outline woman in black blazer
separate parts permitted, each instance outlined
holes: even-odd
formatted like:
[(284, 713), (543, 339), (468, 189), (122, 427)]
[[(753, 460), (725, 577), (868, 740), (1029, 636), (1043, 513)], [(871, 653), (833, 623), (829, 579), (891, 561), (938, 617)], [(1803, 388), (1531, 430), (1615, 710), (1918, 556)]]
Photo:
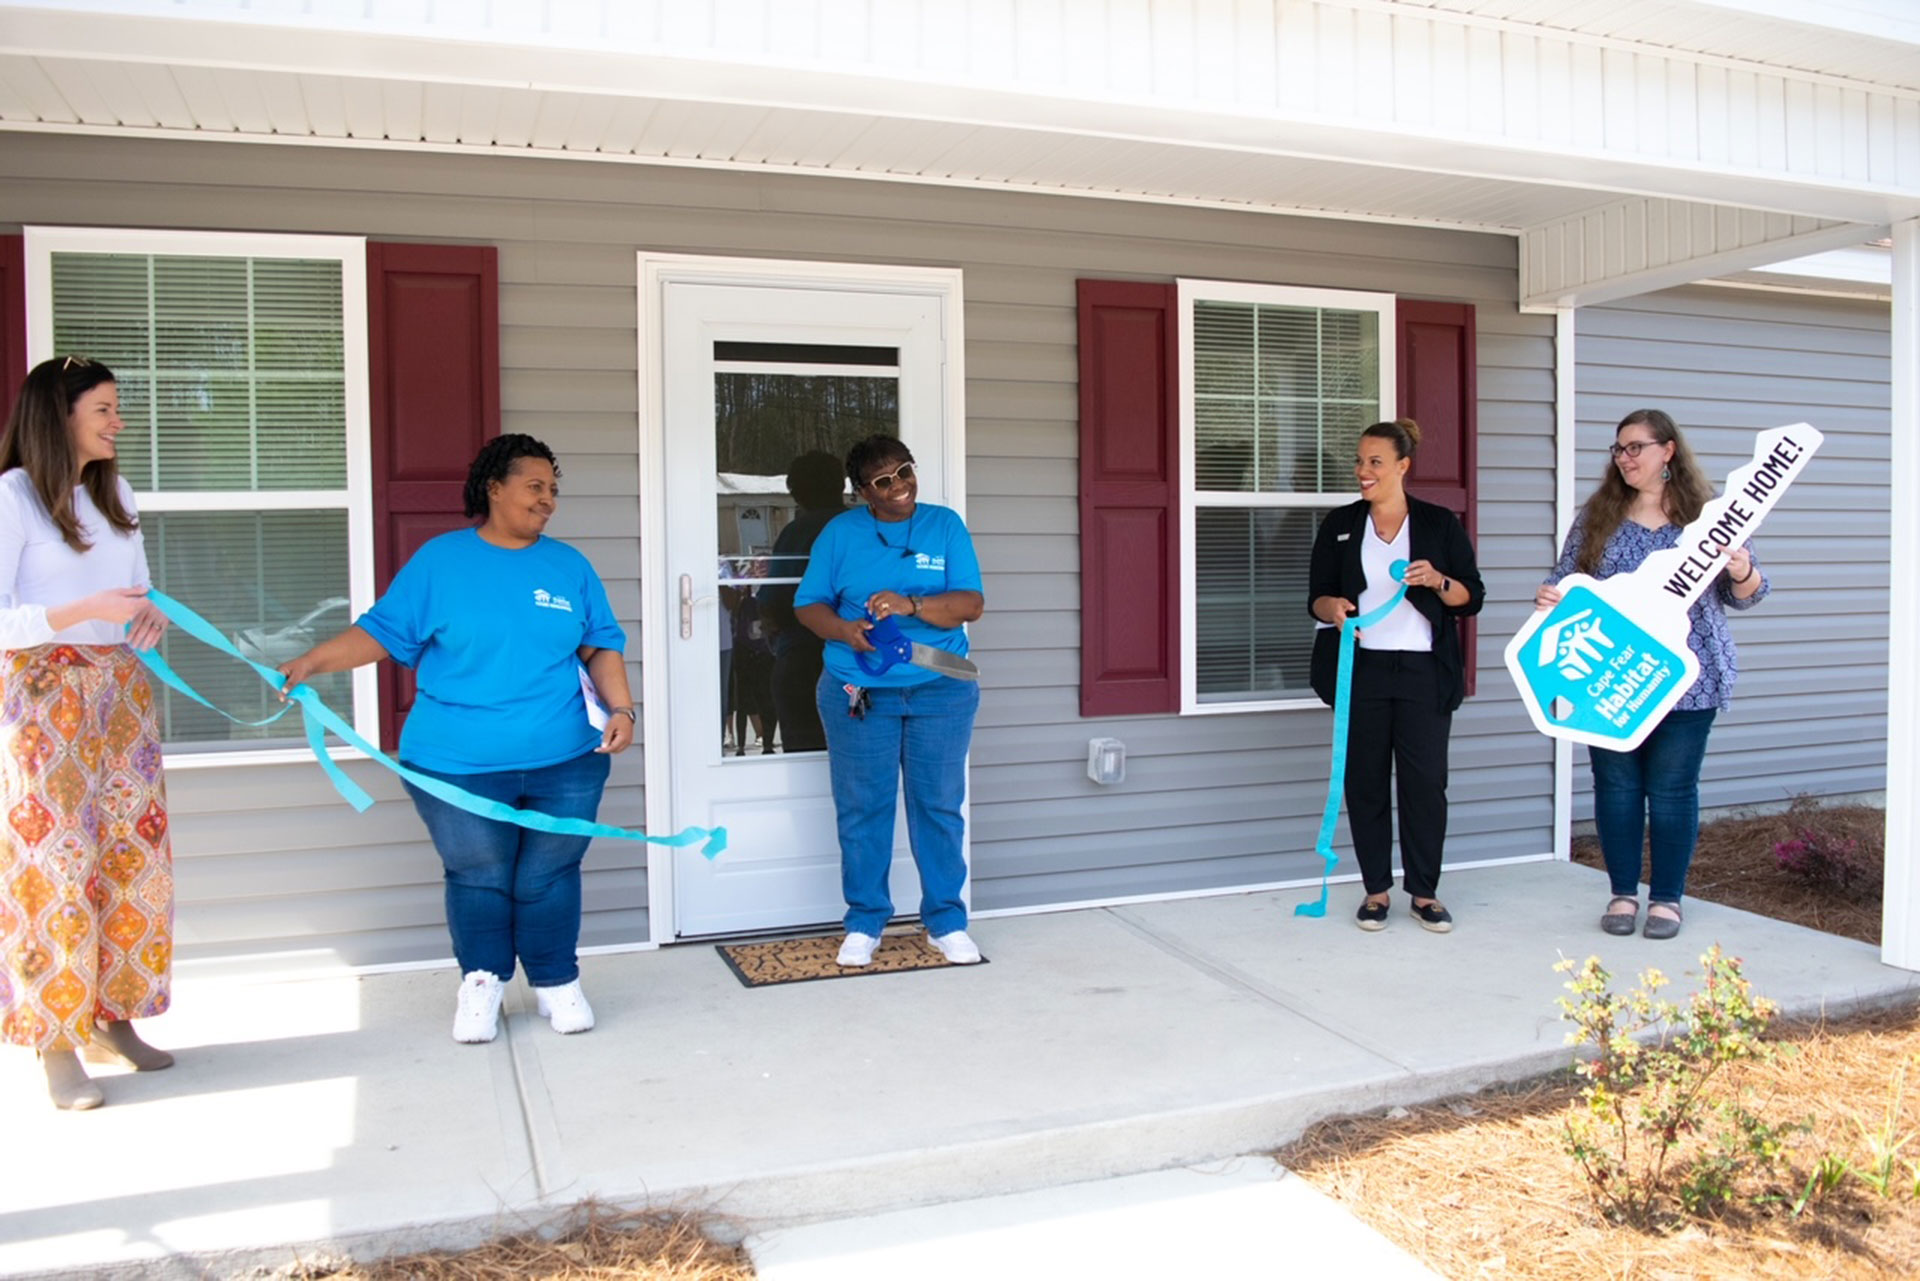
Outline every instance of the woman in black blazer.
[(1393, 828), (1389, 781), (1397, 778), (1400, 846), (1413, 917), (1428, 931), (1451, 931), (1452, 915), (1436, 898), (1447, 820), (1446, 788), (1451, 715), (1465, 696), (1464, 668), (1457, 619), (1478, 613), (1485, 598), (1470, 539), (1452, 511), (1408, 496), (1403, 485), (1420, 437), (1416, 422), (1405, 418), (1368, 427), (1361, 436), (1354, 468), (1363, 498), (1329, 513), (1318, 531), (1310, 562), (1309, 609), (1319, 624), (1310, 667), (1313, 690), (1330, 705), (1334, 702), (1340, 621), (1384, 605), (1398, 589), (1388, 569), (1395, 560), (1408, 561), (1406, 598), (1383, 620), (1358, 632), (1352, 675), (1345, 794), (1349, 823), (1367, 894), (1356, 915), (1360, 928), (1371, 931), (1385, 928), (1392, 878)]

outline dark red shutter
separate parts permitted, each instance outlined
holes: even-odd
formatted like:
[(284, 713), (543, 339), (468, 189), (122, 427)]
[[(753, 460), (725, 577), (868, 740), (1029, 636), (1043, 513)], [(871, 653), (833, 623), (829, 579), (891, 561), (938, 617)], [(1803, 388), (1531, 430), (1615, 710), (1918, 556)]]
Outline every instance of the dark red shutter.
[[(463, 491), (468, 468), (481, 445), (500, 431), (497, 283), (497, 255), (493, 247), (369, 243), (367, 247), (372, 464), (376, 589), (384, 592), (392, 577), (421, 544), (440, 533), (465, 526)], [(380, 678), (381, 733), (383, 745), (392, 751), (415, 692), (412, 673), (383, 663)]]
[[(1458, 515), (1477, 545), (1476, 342), (1474, 309), (1471, 305), (1401, 299), (1397, 307), (1397, 374), (1399, 415), (1413, 417), (1421, 428), (1421, 443), (1408, 479), (1408, 490), (1424, 500), (1448, 507)], [(1465, 620), (1462, 637), (1467, 693), (1475, 692), (1475, 621)]]
[(27, 338), (24, 269), (24, 236), (16, 234), (0, 236), (0, 394), (0, 424), (9, 413), (27, 372)]
[(1083, 279), (1078, 285), (1082, 716), (1174, 712), (1179, 708), (1179, 538), (1177, 292), (1172, 285)]

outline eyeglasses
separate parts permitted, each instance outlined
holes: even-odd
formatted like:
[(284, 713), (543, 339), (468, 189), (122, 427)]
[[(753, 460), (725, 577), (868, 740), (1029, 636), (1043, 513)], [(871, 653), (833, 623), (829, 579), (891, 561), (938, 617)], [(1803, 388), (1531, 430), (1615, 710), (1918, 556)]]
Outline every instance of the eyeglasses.
[(870, 478), (865, 483), (871, 486), (879, 493), (884, 495), (892, 492), (896, 485), (903, 486), (915, 480), (915, 468), (913, 462), (904, 462), (894, 471)]
[(1656, 441), (1634, 441), (1626, 444), (1614, 444), (1609, 447), (1610, 458), (1615, 461), (1624, 456), (1637, 459), (1644, 450), (1655, 446), (1661, 443)]
[(96, 362), (86, 356), (71, 354), (64, 358), (61, 367), (63, 374), (76, 365), (83, 368), (93, 366)]

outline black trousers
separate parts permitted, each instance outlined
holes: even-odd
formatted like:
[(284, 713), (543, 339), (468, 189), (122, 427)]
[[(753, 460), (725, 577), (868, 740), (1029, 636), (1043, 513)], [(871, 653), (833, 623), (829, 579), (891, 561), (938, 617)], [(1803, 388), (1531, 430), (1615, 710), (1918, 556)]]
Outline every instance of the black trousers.
[(1433, 654), (1414, 651), (1372, 651), (1356, 648), (1351, 691), (1345, 798), (1356, 855), (1367, 894), (1383, 893), (1392, 887), (1393, 806), (1389, 786), (1396, 783), (1399, 837), (1406, 892), (1417, 898), (1432, 898), (1437, 891), (1447, 824), (1446, 792), (1451, 714), (1442, 710)]

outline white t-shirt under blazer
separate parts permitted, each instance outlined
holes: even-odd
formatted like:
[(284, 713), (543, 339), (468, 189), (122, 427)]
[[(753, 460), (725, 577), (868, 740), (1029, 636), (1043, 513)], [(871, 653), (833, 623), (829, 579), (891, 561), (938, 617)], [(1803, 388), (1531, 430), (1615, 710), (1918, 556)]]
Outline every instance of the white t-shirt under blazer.
[[(1392, 577), (1391, 568), (1395, 562), (1410, 559), (1410, 514), (1404, 518), (1394, 539), (1383, 541), (1375, 528), (1370, 514), (1365, 521), (1361, 557), (1367, 584), (1356, 603), (1362, 615), (1382, 606), (1399, 590), (1399, 582)], [(1357, 642), (1360, 648), (1379, 651), (1431, 651), (1433, 645), (1431, 624), (1412, 604), (1403, 599), (1382, 621), (1360, 631)]]
[[(91, 619), (55, 632), (48, 623), (46, 610), (112, 587), (149, 588), (151, 581), (141, 530), (123, 534), (111, 526), (82, 486), (74, 489), (74, 508), (90, 548), (81, 554), (68, 547), (21, 467), (0, 475), (0, 649), (17, 649), (52, 643), (109, 645), (126, 641), (126, 625)], [(117, 485), (123, 507), (135, 511), (131, 486), (121, 477)]]

